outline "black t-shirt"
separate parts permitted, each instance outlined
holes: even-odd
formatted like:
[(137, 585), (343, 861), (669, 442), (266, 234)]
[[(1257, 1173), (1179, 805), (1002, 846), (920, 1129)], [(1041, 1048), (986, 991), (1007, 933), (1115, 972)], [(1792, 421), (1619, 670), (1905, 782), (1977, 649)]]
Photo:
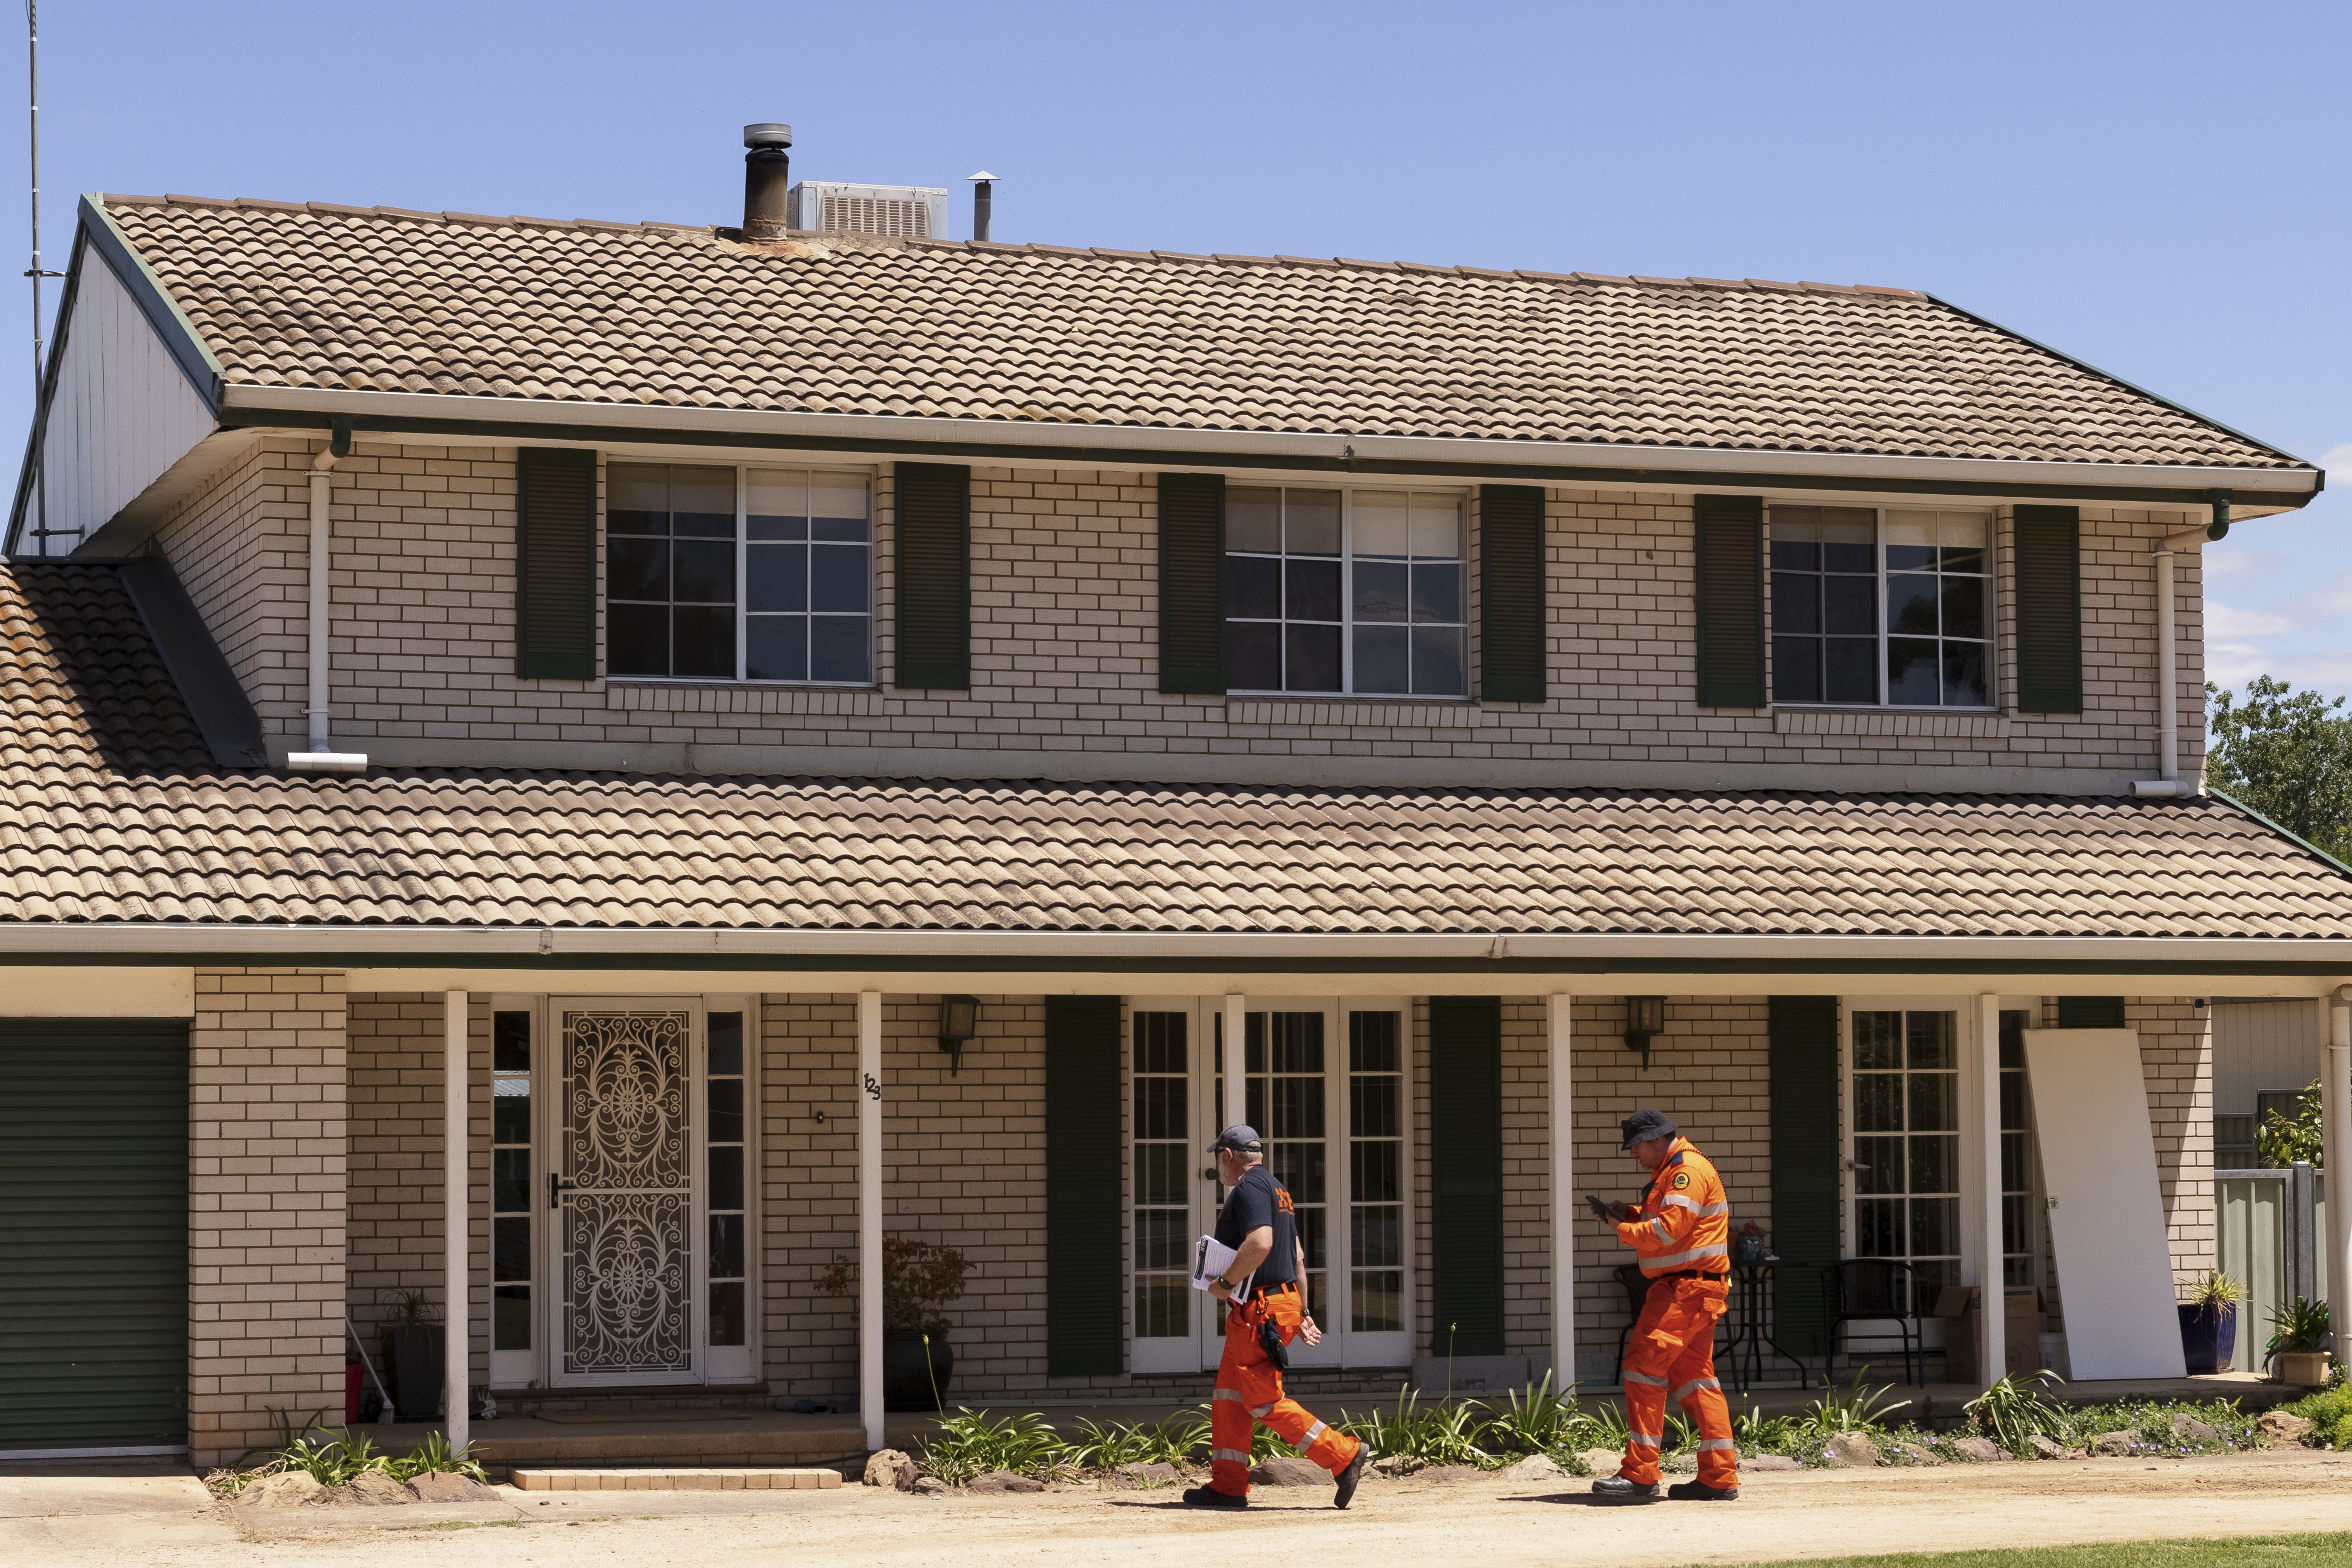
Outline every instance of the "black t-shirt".
[(1272, 1226), (1274, 1249), (1255, 1271), (1253, 1284), (1260, 1286), (1296, 1282), (1297, 1274), (1295, 1208), (1290, 1195), (1264, 1165), (1251, 1167), (1223, 1202), (1213, 1236), (1222, 1244), (1238, 1249), (1251, 1230)]

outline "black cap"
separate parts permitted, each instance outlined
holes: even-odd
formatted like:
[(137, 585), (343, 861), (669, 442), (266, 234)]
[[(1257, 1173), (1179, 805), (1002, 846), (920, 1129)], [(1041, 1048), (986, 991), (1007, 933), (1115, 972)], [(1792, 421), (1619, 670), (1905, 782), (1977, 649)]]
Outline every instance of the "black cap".
[(1628, 1150), (1635, 1143), (1663, 1137), (1670, 1138), (1677, 1134), (1678, 1129), (1663, 1112), (1652, 1108), (1642, 1108), (1620, 1123), (1623, 1138), (1620, 1151)]
[(1244, 1124), (1234, 1124), (1223, 1129), (1209, 1148), (1210, 1152), (1229, 1152), (1248, 1154), (1262, 1154), (1263, 1149), (1259, 1135), (1255, 1130)]

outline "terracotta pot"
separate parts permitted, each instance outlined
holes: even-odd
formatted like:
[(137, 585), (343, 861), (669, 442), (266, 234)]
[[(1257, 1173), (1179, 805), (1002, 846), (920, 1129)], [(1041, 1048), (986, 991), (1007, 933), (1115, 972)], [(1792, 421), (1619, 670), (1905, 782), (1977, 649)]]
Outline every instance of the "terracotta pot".
[(2280, 1352), (2275, 1361), (2277, 1381), (2289, 1385), (2313, 1387), (2326, 1384), (2329, 1374), (2330, 1352)]

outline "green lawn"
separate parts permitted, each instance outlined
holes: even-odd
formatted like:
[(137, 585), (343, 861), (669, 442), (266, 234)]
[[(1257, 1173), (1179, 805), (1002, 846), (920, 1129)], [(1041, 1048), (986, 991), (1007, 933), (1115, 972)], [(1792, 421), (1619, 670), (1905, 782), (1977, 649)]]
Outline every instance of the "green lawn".
[(2352, 1533), (2328, 1533), (2236, 1538), (2229, 1540), (2168, 1540), (2074, 1546), (1776, 1561), (1769, 1568), (2352, 1568)]

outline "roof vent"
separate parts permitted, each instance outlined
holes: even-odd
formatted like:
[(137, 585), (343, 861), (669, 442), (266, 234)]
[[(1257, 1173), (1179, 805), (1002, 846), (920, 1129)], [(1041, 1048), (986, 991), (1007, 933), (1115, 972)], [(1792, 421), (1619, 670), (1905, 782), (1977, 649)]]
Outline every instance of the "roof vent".
[(852, 232), (903, 238), (935, 238), (942, 236), (945, 226), (946, 189), (803, 181), (791, 188), (789, 208), (793, 228), (807, 231)]
[(746, 125), (742, 133), (745, 146), (745, 196), (742, 235), (746, 241), (781, 240), (788, 225), (790, 125), (766, 122)]

